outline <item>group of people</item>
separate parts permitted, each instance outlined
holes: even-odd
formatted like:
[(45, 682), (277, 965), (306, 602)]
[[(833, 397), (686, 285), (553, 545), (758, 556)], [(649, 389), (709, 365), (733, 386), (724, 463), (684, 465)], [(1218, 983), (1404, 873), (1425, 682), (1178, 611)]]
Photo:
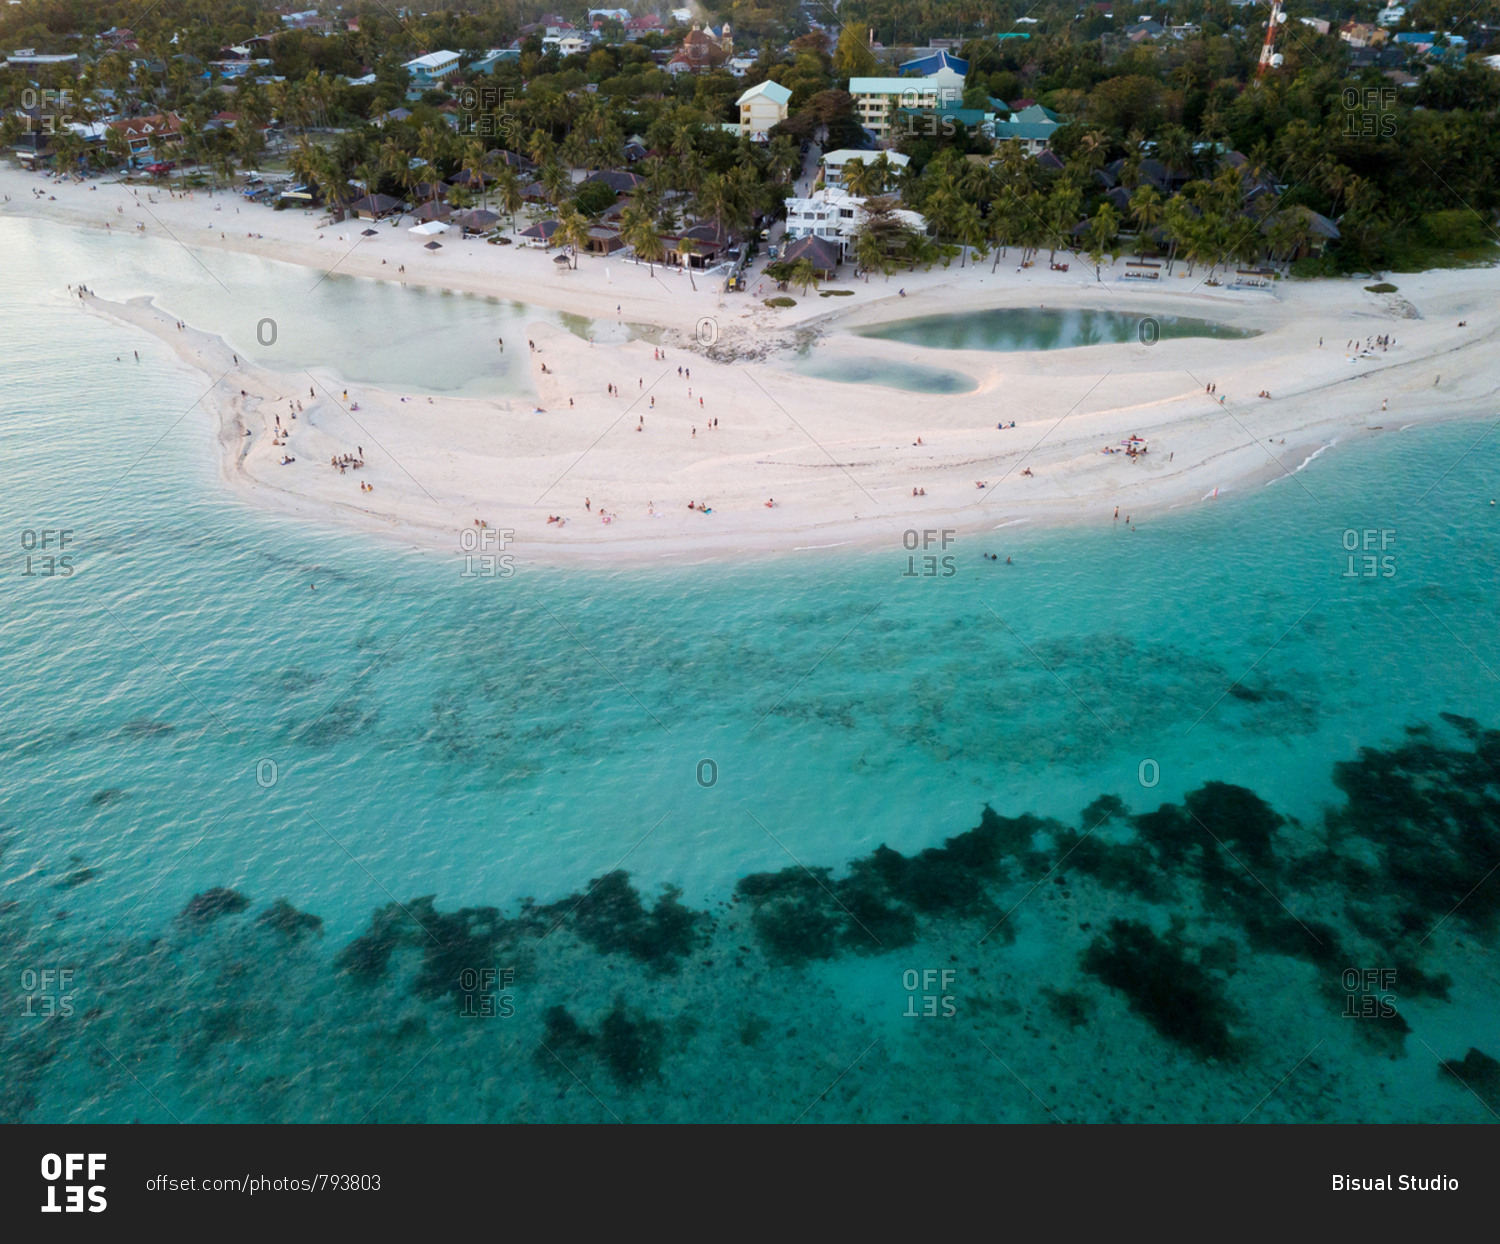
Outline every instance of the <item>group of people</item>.
[(330, 464), (344, 474), (349, 469), (361, 469), (364, 465), (361, 447), (357, 456), (348, 454), (332, 455)]

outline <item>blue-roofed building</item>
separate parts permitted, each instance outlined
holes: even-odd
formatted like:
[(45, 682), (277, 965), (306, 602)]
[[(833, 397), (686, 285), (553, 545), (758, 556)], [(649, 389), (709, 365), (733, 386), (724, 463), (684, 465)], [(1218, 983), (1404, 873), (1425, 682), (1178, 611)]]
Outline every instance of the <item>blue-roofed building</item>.
[(1053, 135), (1064, 123), (1057, 114), (1039, 104), (1033, 104), (1017, 112), (1012, 113), (1008, 121), (995, 121), (993, 128), (993, 136), (996, 141), (1014, 141), (1022, 143), (1028, 155), (1037, 155), (1047, 149)]
[(919, 57), (899, 64), (898, 69), (901, 75), (931, 76), (946, 68), (966, 77), (969, 69), (968, 61), (954, 56), (945, 49), (936, 49)]
[(518, 48), (490, 49), (483, 57), (467, 66), (466, 72), (472, 74), (485, 74), (492, 73), (497, 65), (510, 61), (519, 62), (522, 51)]

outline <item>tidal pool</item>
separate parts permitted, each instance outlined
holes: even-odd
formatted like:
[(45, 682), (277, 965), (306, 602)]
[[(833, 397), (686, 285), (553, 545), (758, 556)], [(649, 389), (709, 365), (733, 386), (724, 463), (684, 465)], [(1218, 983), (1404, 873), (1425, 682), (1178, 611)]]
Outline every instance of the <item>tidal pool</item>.
[(1001, 352), (1050, 350), (1137, 341), (1147, 344), (1160, 339), (1203, 337), (1234, 339), (1256, 336), (1258, 332), (1194, 318), (1161, 315), (1148, 316), (1101, 310), (1051, 310), (1024, 308), (999, 308), (973, 313), (932, 315), (896, 321), (855, 330), (859, 336), (939, 349), (982, 350)]

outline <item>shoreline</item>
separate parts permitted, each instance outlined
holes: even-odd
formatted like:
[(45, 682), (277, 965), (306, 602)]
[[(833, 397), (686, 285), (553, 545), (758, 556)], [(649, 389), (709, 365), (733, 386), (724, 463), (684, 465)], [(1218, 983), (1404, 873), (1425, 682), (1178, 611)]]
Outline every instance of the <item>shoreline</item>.
[[(148, 299), (83, 299), (86, 309), (152, 333), (208, 381), (222, 476), (237, 493), (270, 510), (351, 526), (425, 549), (509, 553), (522, 562), (709, 560), (897, 545), (907, 531), (941, 528), (1004, 550), (992, 533), (1017, 525), (1062, 525), (1153, 517), (1302, 471), (1326, 449), (1377, 433), (1486, 413), (1500, 389), (1486, 358), (1500, 327), (1500, 269), (1457, 269), (1399, 277), (1399, 296), (1369, 295), (1354, 281), (1279, 283), (1274, 292), (1127, 288), (1055, 273), (992, 271), (990, 262), (837, 285), (856, 290), (852, 298), (798, 297), (795, 317), (769, 311), (753, 296), (689, 290), (684, 278), (580, 256), (578, 272), (557, 273), (549, 255), (474, 242), (426, 253), (399, 229), (401, 252), (442, 258), (411, 281), (607, 319), (604, 299), (630, 300), (626, 319), (685, 336), (705, 316), (716, 321), (714, 345), (668, 346), (664, 363), (649, 340), (597, 346), (546, 323), (531, 324), (533, 398), (419, 397), (347, 381), (314, 368), (313, 396), (298, 376), (239, 362), (223, 338), (177, 322)], [(848, 329), (927, 315), (1035, 305), (1190, 315), (1260, 332), (1255, 338), (1185, 338), (1029, 352), (946, 350), (859, 337)], [(64, 184), (4, 169), (4, 214), (102, 230), (134, 196), (117, 183)], [(866, 358), (964, 373), (976, 382), (972, 392), (939, 395), (813, 378), (790, 370), (789, 347), (814, 338), (822, 362)], [(327, 267), (325, 249), (266, 236), (251, 247), (170, 229), (167, 217), (202, 217), (208, 198), (152, 203), (143, 231), (311, 268)], [(294, 234), (313, 230), (305, 215), (250, 206), (238, 218)], [(1394, 332), (1396, 347), (1359, 360), (1336, 344)], [(508, 547), (460, 545), (476, 521), (515, 535)], [(356, 254), (338, 272), (395, 281), (390, 269)], [(327, 459), (364, 445), (366, 468), (342, 476)], [(1151, 447), (1144, 458), (1099, 452), (1136, 433)], [(291, 434), (286, 450), (270, 445), (278, 412)], [(1202, 380), (1226, 392), (1223, 406), (1202, 392)], [(707, 502), (712, 513), (688, 512), (688, 501)], [(211, 202), (222, 210), (238, 197), (221, 193)], [(44, 184), (57, 202), (28, 193)], [(447, 269), (469, 263), (460, 281)]]

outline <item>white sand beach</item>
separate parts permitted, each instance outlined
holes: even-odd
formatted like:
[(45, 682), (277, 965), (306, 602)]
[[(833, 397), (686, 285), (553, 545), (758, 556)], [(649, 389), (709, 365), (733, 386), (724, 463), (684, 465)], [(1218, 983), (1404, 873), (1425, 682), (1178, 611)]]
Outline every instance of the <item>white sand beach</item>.
[[(535, 325), (531, 399), (432, 398), (357, 386), (332, 373), (286, 374), (237, 363), (229, 345), (143, 300), (80, 299), (80, 307), (149, 330), (214, 385), (201, 405), (216, 419), (223, 476), (256, 503), (452, 551), (476, 522), (513, 534), (505, 550), (526, 561), (751, 555), (860, 543), (899, 544), (904, 531), (947, 528), (1005, 552), (996, 529), (1020, 522), (1074, 522), (1161, 521), (1169, 511), (1292, 474), (1323, 448), (1433, 420), (1493, 413), (1500, 379), (1491, 358), (1500, 324), (1500, 273), (1488, 268), (1392, 276), (1398, 294), (1366, 293), (1366, 281), (1277, 282), (1269, 292), (1206, 286), (1203, 272), (1134, 285), (1075, 260), (1066, 274), (1000, 260), (835, 285), (853, 296), (792, 295), (795, 308), (769, 309), (755, 292), (722, 294), (719, 281), (584, 255), (569, 272), (549, 253), (444, 236), (443, 250), (386, 223), (362, 240), (363, 221), (321, 227), (322, 214), (273, 211), (226, 194), (180, 197), (100, 180), (84, 186), (1, 169), (2, 214), (36, 216), (102, 232), (169, 237), (205, 254), (226, 248), (323, 271), (469, 291), (593, 317), (661, 326), (665, 358), (650, 341), (598, 346), (546, 323)], [(861, 338), (841, 330), (887, 320), (1001, 307), (1081, 308), (1197, 317), (1261, 333), (1252, 339), (1178, 339), (1033, 353), (937, 350)], [(968, 394), (932, 395), (811, 378), (791, 371), (791, 348), (817, 335), (820, 359), (870, 357), (962, 372), (978, 383)], [(1393, 348), (1356, 357), (1347, 342), (1394, 335)], [(1145, 456), (1102, 452), (1133, 434), (1147, 439)], [(360, 446), (365, 467), (342, 474), (329, 461)], [(287, 442), (272, 445), (278, 414)]]

